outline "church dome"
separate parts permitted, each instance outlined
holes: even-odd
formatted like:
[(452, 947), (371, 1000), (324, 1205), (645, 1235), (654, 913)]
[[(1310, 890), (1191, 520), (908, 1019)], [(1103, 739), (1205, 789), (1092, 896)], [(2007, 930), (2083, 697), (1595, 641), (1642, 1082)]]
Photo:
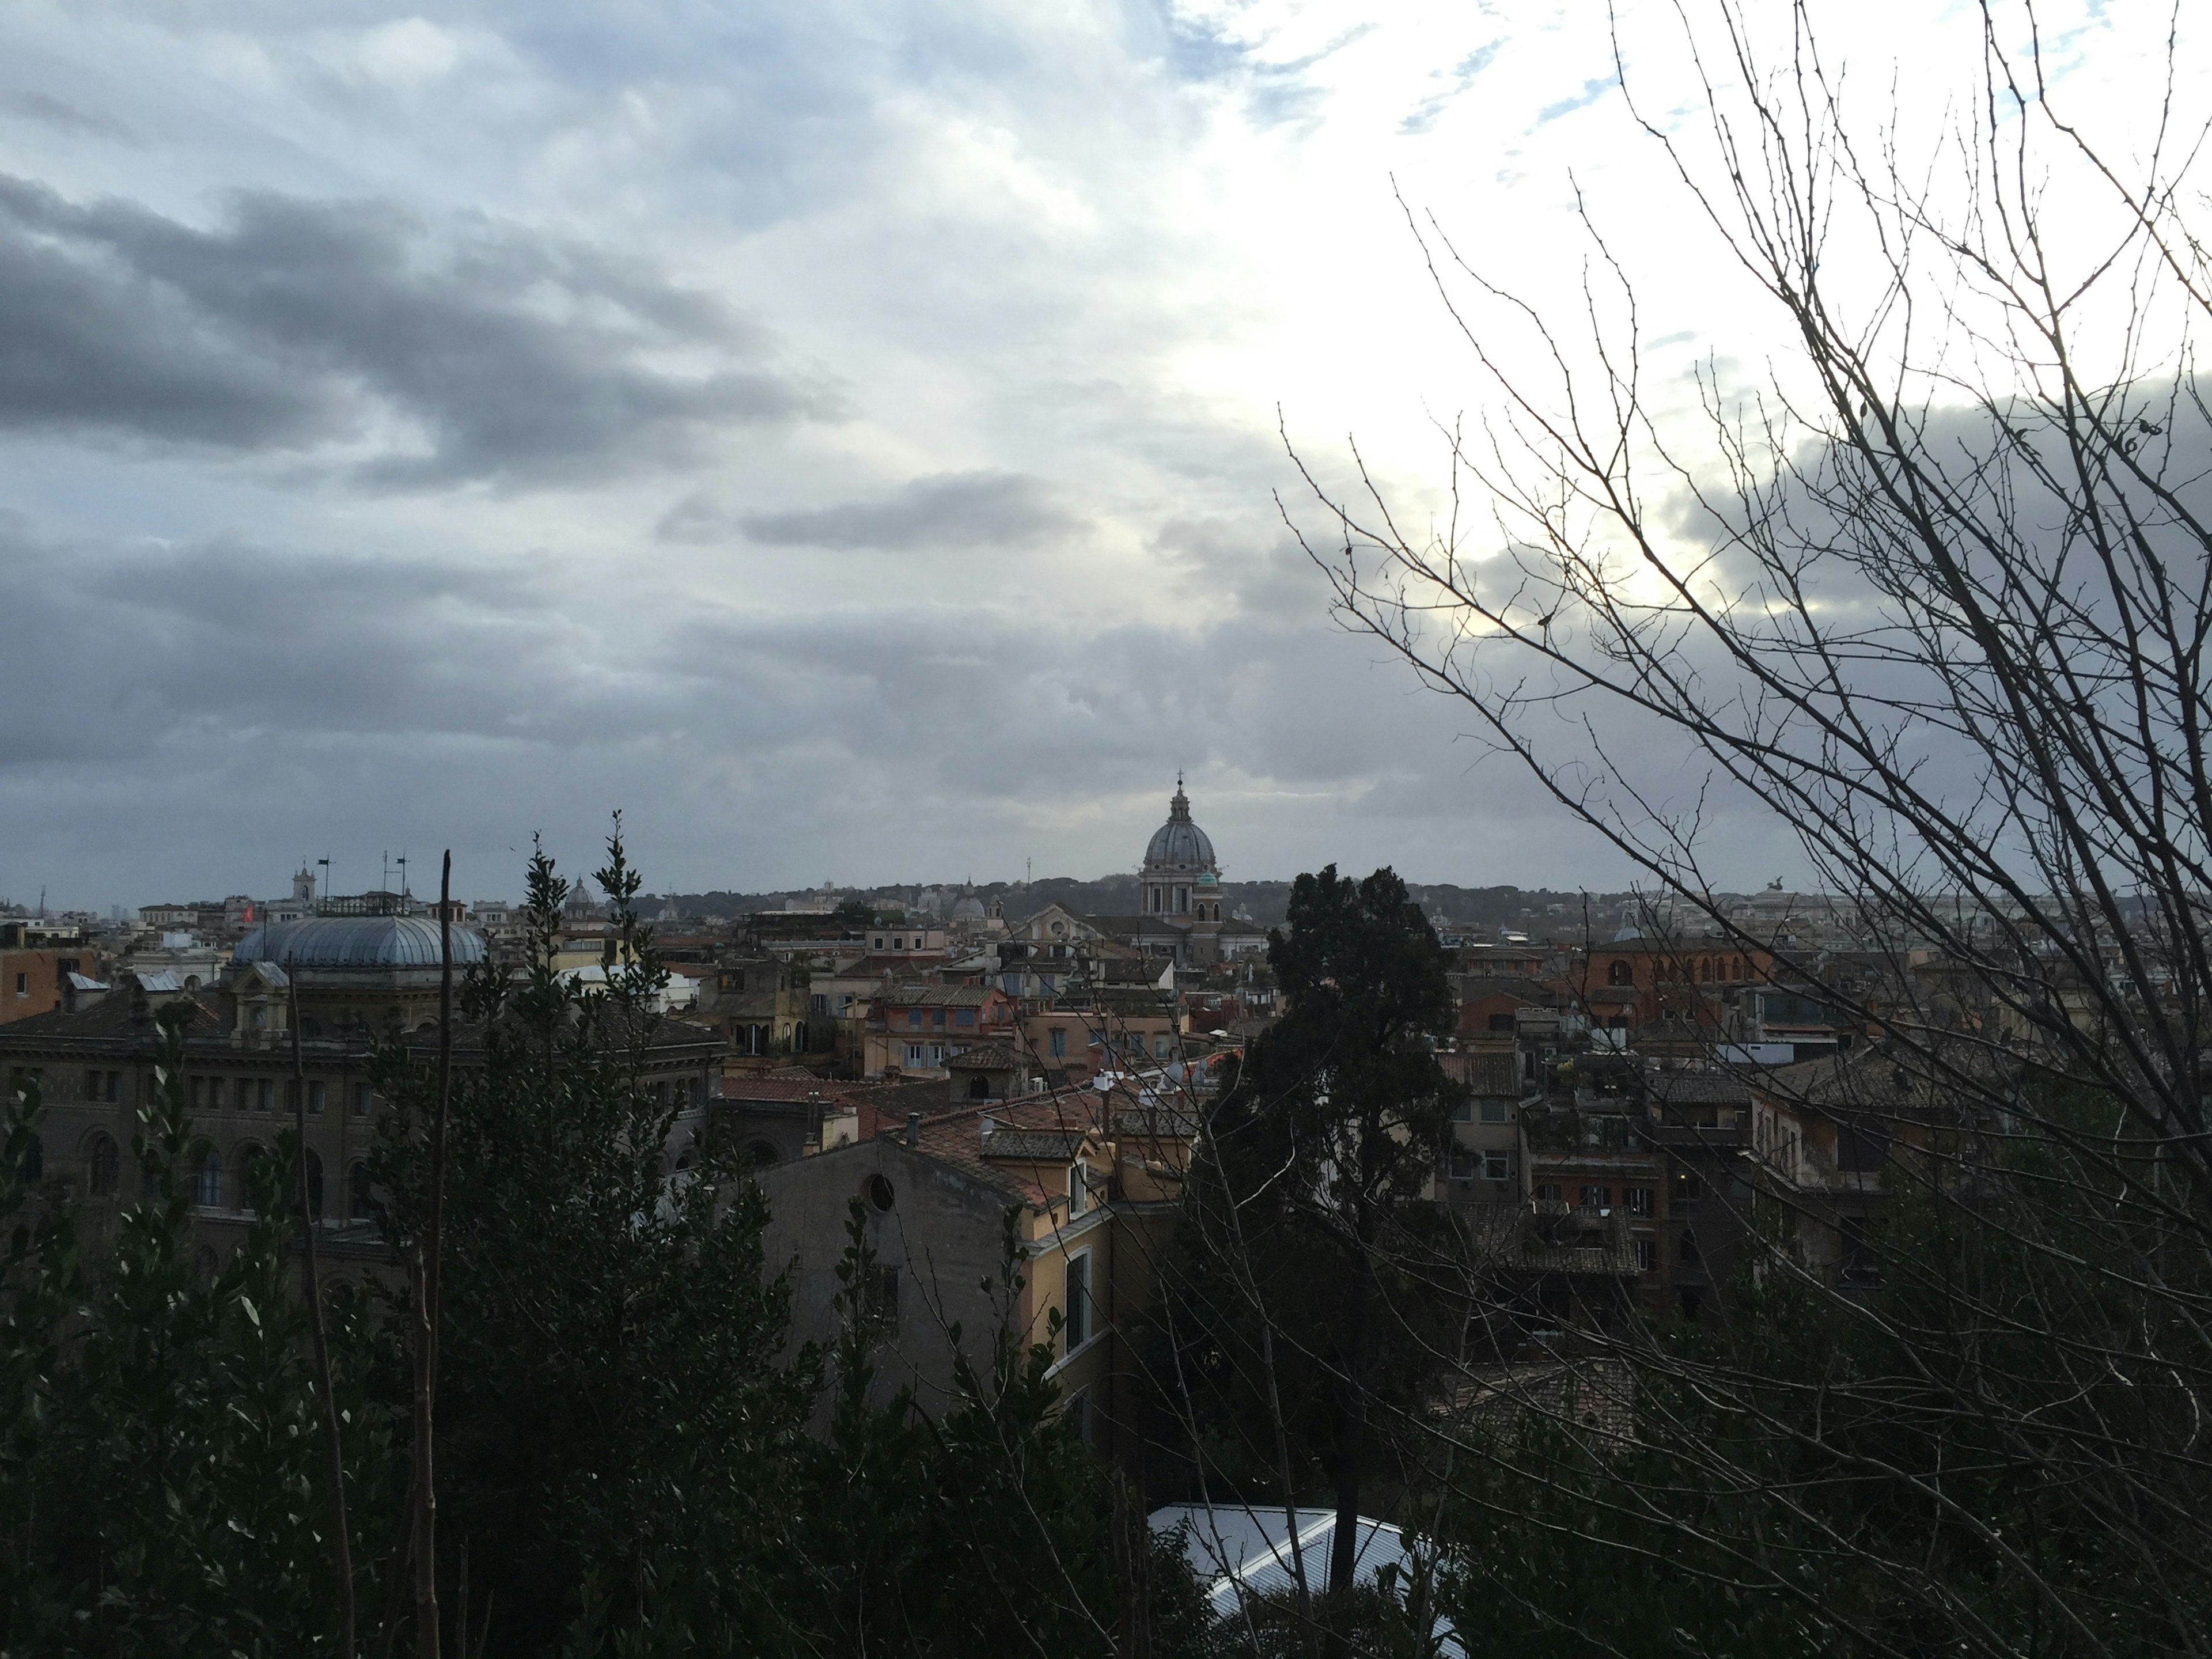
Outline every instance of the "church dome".
[(1144, 860), (1146, 869), (1171, 868), (1212, 869), (1216, 867), (1214, 850), (1209, 837), (1191, 818), (1188, 802), (1180, 782), (1171, 801), (1169, 819), (1152, 835)]
[[(247, 934), (232, 951), (233, 963), (270, 962), (283, 966), (329, 969), (436, 969), (441, 962), (441, 928), (435, 921), (416, 917), (380, 916), (377, 917), (320, 917), (290, 922), (264, 923)], [(484, 961), (487, 951), (481, 933), (458, 927), (452, 931), (453, 960), (459, 968)]]
[(981, 921), (986, 919), (986, 911), (982, 902), (971, 892), (965, 894), (953, 903), (950, 919), (956, 921)]

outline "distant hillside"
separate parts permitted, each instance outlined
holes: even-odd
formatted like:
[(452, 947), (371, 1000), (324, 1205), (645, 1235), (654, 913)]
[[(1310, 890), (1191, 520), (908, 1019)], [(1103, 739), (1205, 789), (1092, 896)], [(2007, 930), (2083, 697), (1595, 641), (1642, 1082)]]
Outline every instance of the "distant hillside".
[[(1499, 886), (1468, 888), (1446, 884), (1409, 884), (1409, 890), (1425, 913), (1461, 927), (1513, 928), (1560, 936), (1583, 931), (1586, 908), (1589, 930), (1606, 938), (1621, 925), (1631, 896)], [(1133, 874), (1120, 874), (1093, 880), (1057, 876), (1029, 882), (987, 882), (973, 889), (984, 902), (1000, 901), (1007, 916), (1017, 919), (1055, 902), (1082, 915), (1131, 915), (1138, 910), (1138, 880)], [(781, 909), (787, 899), (812, 896), (792, 891), (747, 893), (717, 890), (707, 893), (654, 896), (643, 903), (645, 915), (672, 906), (680, 915), (728, 917)], [(1285, 920), (1291, 884), (1288, 880), (1226, 881), (1222, 885), (1225, 908), (1267, 927)], [(837, 896), (875, 899), (914, 908), (926, 891), (937, 894), (945, 910), (963, 890), (957, 885), (891, 884), (836, 890)]]

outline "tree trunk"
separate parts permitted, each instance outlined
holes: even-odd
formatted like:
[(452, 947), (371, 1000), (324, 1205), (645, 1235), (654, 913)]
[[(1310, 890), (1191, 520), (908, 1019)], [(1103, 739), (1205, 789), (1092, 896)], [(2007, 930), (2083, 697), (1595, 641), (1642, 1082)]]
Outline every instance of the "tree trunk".
[(1339, 1455), (1335, 1461), (1336, 1512), (1328, 1579), (1332, 1653), (1347, 1652), (1348, 1633), (1342, 1622), (1348, 1607), (1356, 1561), (1367, 1412), (1367, 1350), (1372, 1271), (1367, 1244), (1363, 1240), (1355, 1267), (1346, 1331), (1346, 1384)]
[(451, 854), (447, 849), (441, 884), (441, 1011), (434, 1111), (430, 1127), (429, 1188), (425, 1223), (414, 1253), (416, 1317), (416, 1459), (414, 1550), (416, 1601), (416, 1653), (419, 1659), (439, 1659), (441, 1631), (436, 1591), (435, 1498), (433, 1421), (438, 1358), (439, 1300), (447, 1121), (450, 1093), (453, 1032), (453, 963), (451, 927)]
[(296, 1184), (303, 1227), (302, 1291), (309, 1322), (325, 1457), (325, 1474), (331, 1517), (333, 1565), (337, 1604), (336, 1617), (341, 1659), (353, 1659), (356, 1650), (355, 1590), (343, 1483), (343, 1449), (327, 1346), (316, 1252), (316, 1220), (308, 1188), (305, 1079), (296, 980), (289, 989), (296, 1156)]

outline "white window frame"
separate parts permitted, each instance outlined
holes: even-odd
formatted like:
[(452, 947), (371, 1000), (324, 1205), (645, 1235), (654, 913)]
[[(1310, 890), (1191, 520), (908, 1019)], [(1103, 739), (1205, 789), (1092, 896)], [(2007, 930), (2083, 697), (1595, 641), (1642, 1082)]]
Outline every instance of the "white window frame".
[[(1091, 1268), (1094, 1252), (1087, 1249), (1067, 1253), (1063, 1267), (1062, 1313), (1063, 1358), (1071, 1358), (1096, 1335), (1092, 1315), (1095, 1301)], [(1079, 1326), (1075, 1299), (1070, 1293), (1070, 1284), (1080, 1262), (1081, 1301)]]

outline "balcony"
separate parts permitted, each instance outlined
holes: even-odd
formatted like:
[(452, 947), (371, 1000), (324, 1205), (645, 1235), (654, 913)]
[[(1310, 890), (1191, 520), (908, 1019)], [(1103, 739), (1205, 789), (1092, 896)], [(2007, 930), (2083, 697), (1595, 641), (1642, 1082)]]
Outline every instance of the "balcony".
[(1641, 1126), (1640, 1133), (1649, 1144), (1671, 1151), (1707, 1150), (1734, 1152), (1747, 1149), (1752, 1143), (1752, 1129), (1743, 1115), (1735, 1115), (1736, 1121), (1710, 1124), (1650, 1121)]

